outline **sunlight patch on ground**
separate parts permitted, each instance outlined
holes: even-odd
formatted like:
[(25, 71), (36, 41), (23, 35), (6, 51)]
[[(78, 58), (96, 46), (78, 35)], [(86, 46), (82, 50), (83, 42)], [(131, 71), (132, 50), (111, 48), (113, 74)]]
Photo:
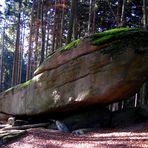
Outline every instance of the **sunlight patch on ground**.
[(48, 147), (67, 148), (93, 148), (122, 147), (126, 148), (133, 147), (138, 148), (140, 145), (140, 148), (144, 148), (148, 147), (148, 136), (147, 132), (121, 132), (123, 131), (115, 132), (113, 130), (112, 134), (109, 130), (109, 133), (106, 129), (104, 133), (103, 133), (99, 131), (99, 132), (88, 133), (83, 135), (77, 136), (75, 136), (69, 133), (51, 133), (46, 130), (43, 133), (42, 129), (41, 131), (34, 130), (34, 132), (28, 136), (21, 139), (17, 142), (14, 142), (11, 146), (10, 144), (8, 148), (20, 148), (20, 144), (21, 144), (21, 148), (29, 148), (33, 147), (35, 148), (44, 147)]

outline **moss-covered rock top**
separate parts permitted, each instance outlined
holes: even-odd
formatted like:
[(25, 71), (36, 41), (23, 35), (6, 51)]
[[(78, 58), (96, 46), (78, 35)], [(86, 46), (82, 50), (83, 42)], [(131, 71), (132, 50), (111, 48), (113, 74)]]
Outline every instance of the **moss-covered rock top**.
[(90, 36), (91, 44), (97, 46), (98, 46), (99, 49), (102, 44), (103, 46), (104, 47), (99, 50), (104, 54), (110, 54), (112, 55), (121, 53), (123, 50), (124, 49), (128, 47), (131, 48), (133, 48), (138, 51), (140, 49), (146, 46), (148, 47), (148, 41), (147, 36), (148, 38), (148, 33), (147, 31), (143, 31), (139, 29), (135, 28), (118, 28), (109, 30), (99, 33), (93, 34), (95, 35)]
[(78, 40), (75, 40), (66, 45), (59, 49), (62, 53), (63, 52), (71, 49), (72, 48), (77, 47), (80, 43), (80, 39), (76, 39)]
[(32, 79), (30, 80), (29, 80), (21, 84), (20, 83), (20, 88), (24, 88), (31, 84), (32, 83)]
[[(128, 38), (133, 36), (135, 34), (136, 36), (141, 33), (140, 29), (134, 28), (114, 28), (116, 29), (112, 29), (102, 32), (96, 33), (90, 36), (90, 41), (92, 45), (97, 45), (97, 46), (108, 43), (115, 40), (121, 41), (122, 39), (126, 39), (128, 36)], [(76, 40), (75, 40), (58, 49), (57, 51), (64, 52), (76, 47), (80, 44), (81, 40), (82, 39), (78, 39)], [(48, 58), (49, 60), (51, 56), (52, 56), (54, 55), (52, 54), (48, 56)]]
[[(133, 41), (134, 39), (135, 41), (135, 38), (143, 36), (142, 33), (144, 31), (139, 30), (141, 29), (135, 28), (114, 28), (116, 29), (112, 29), (102, 32), (96, 33), (90, 36), (90, 41), (92, 45), (97, 45), (97, 46), (105, 44), (109, 44), (107, 43), (117, 40), (122, 42), (122, 40), (127, 39), (127, 38)], [(81, 40), (82, 39), (78, 39), (76, 40), (75, 40), (58, 49), (57, 51), (64, 52), (76, 47), (80, 44)], [(51, 56), (52, 56), (54, 55), (52, 54), (48, 56), (48, 58), (49, 60)], [(106, 53), (106, 50), (105, 52), (102, 50), (103, 53)], [(116, 48), (114, 45), (113, 48), (111, 50), (115, 47)]]
[(108, 30), (103, 32), (97, 33), (96, 33), (90, 37), (91, 39), (91, 43), (95, 45), (100, 45), (113, 40), (125, 38), (123, 37), (128, 36), (133, 33), (141, 31), (139, 29), (133, 28), (116, 28), (114, 29)]
[[(35, 75), (39, 74), (47, 70), (49, 70), (59, 66), (67, 62), (85, 54), (95, 50), (99, 50), (102, 54), (108, 54), (112, 56), (122, 54), (127, 48), (131, 48), (138, 52), (144, 51), (145, 47), (148, 47), (148, 31), (143, 31), (139, 29), (133, 28), (115, 28), (117, 29), (113, 29), (98, 33), (96, 33), (83, 39), (78, 39), (58, 49), (53, 53), (47, 57), (47, 58), (37, 69), (34, 74)], [(70, 50), (73, 52), (69, 52)], [(69, 53), (68, 55), (67, 53), (68, 51)], [(26, 86), (26, 84), (23, 85)]]

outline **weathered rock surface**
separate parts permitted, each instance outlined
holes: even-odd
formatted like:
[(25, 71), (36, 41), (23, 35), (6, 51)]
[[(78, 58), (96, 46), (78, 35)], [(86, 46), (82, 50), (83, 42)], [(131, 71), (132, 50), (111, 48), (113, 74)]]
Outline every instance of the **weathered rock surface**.
[[(130, 30), (125, 31), (121, 29), (116, 33), (112, 32), (108, 32), (104, 35), (96, 35), (83, 39), (80, 44), (66, 51), (58, 51), (49, 58), (36, 70), (35, 75), (32, 80), (25, 83), (12, 88), (0, 94), (0, 112), (1, 112), (13, 115), (35, 115), (44, 113), (61, 112), (71, 111), (78, 110), (95, 105), (100, 104), (108, 104), (112, 102), (127, 98), (135, 93), (148, 78), (148, 32), (144, 31)], [(116, 37), (111, 37), (112, 34)], [(108, 39), (104, 40), (105, 36)]]

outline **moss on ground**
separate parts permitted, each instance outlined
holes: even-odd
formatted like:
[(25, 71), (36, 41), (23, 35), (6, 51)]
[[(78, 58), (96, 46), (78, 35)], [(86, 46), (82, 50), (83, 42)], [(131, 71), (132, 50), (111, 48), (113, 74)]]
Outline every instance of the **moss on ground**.
[(80, 39), (76, 39), (78, 40), (75, 40), (68, 44), (59, 49), (59, 50), (63, 52), (71, 49), (78, 46), (80, 43)]

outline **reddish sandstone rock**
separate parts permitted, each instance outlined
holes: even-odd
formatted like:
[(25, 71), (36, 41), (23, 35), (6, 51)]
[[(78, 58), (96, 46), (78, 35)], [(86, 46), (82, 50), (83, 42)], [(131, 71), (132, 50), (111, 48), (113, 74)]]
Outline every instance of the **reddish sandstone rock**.
[(124, 30), (120, 29), (116, 34), (114, 30), (107, 33), (108, 38), (104, 40), (106, 34), (106, 31), (104, 37), (103, 34), (95, 35), (82, 40), (79, 45), (76, 45), (69, 50), (65, 51), (58, 51), (49, 58), (36, 70), (35, 75), (32, 80), (20, 85), (14, 87), (0, 94), (0, 111), (8, 114), (19, 115), (35, 115), (43, 113), (62, 112), (66, 112), (78, 110), (95, 105), (102, 104), (108, 104), (122, 99), (126, 99), (135, 93), (148, 78), (148, 38), (146, 38), (148, 35), (147, 31), (128, 30)]

